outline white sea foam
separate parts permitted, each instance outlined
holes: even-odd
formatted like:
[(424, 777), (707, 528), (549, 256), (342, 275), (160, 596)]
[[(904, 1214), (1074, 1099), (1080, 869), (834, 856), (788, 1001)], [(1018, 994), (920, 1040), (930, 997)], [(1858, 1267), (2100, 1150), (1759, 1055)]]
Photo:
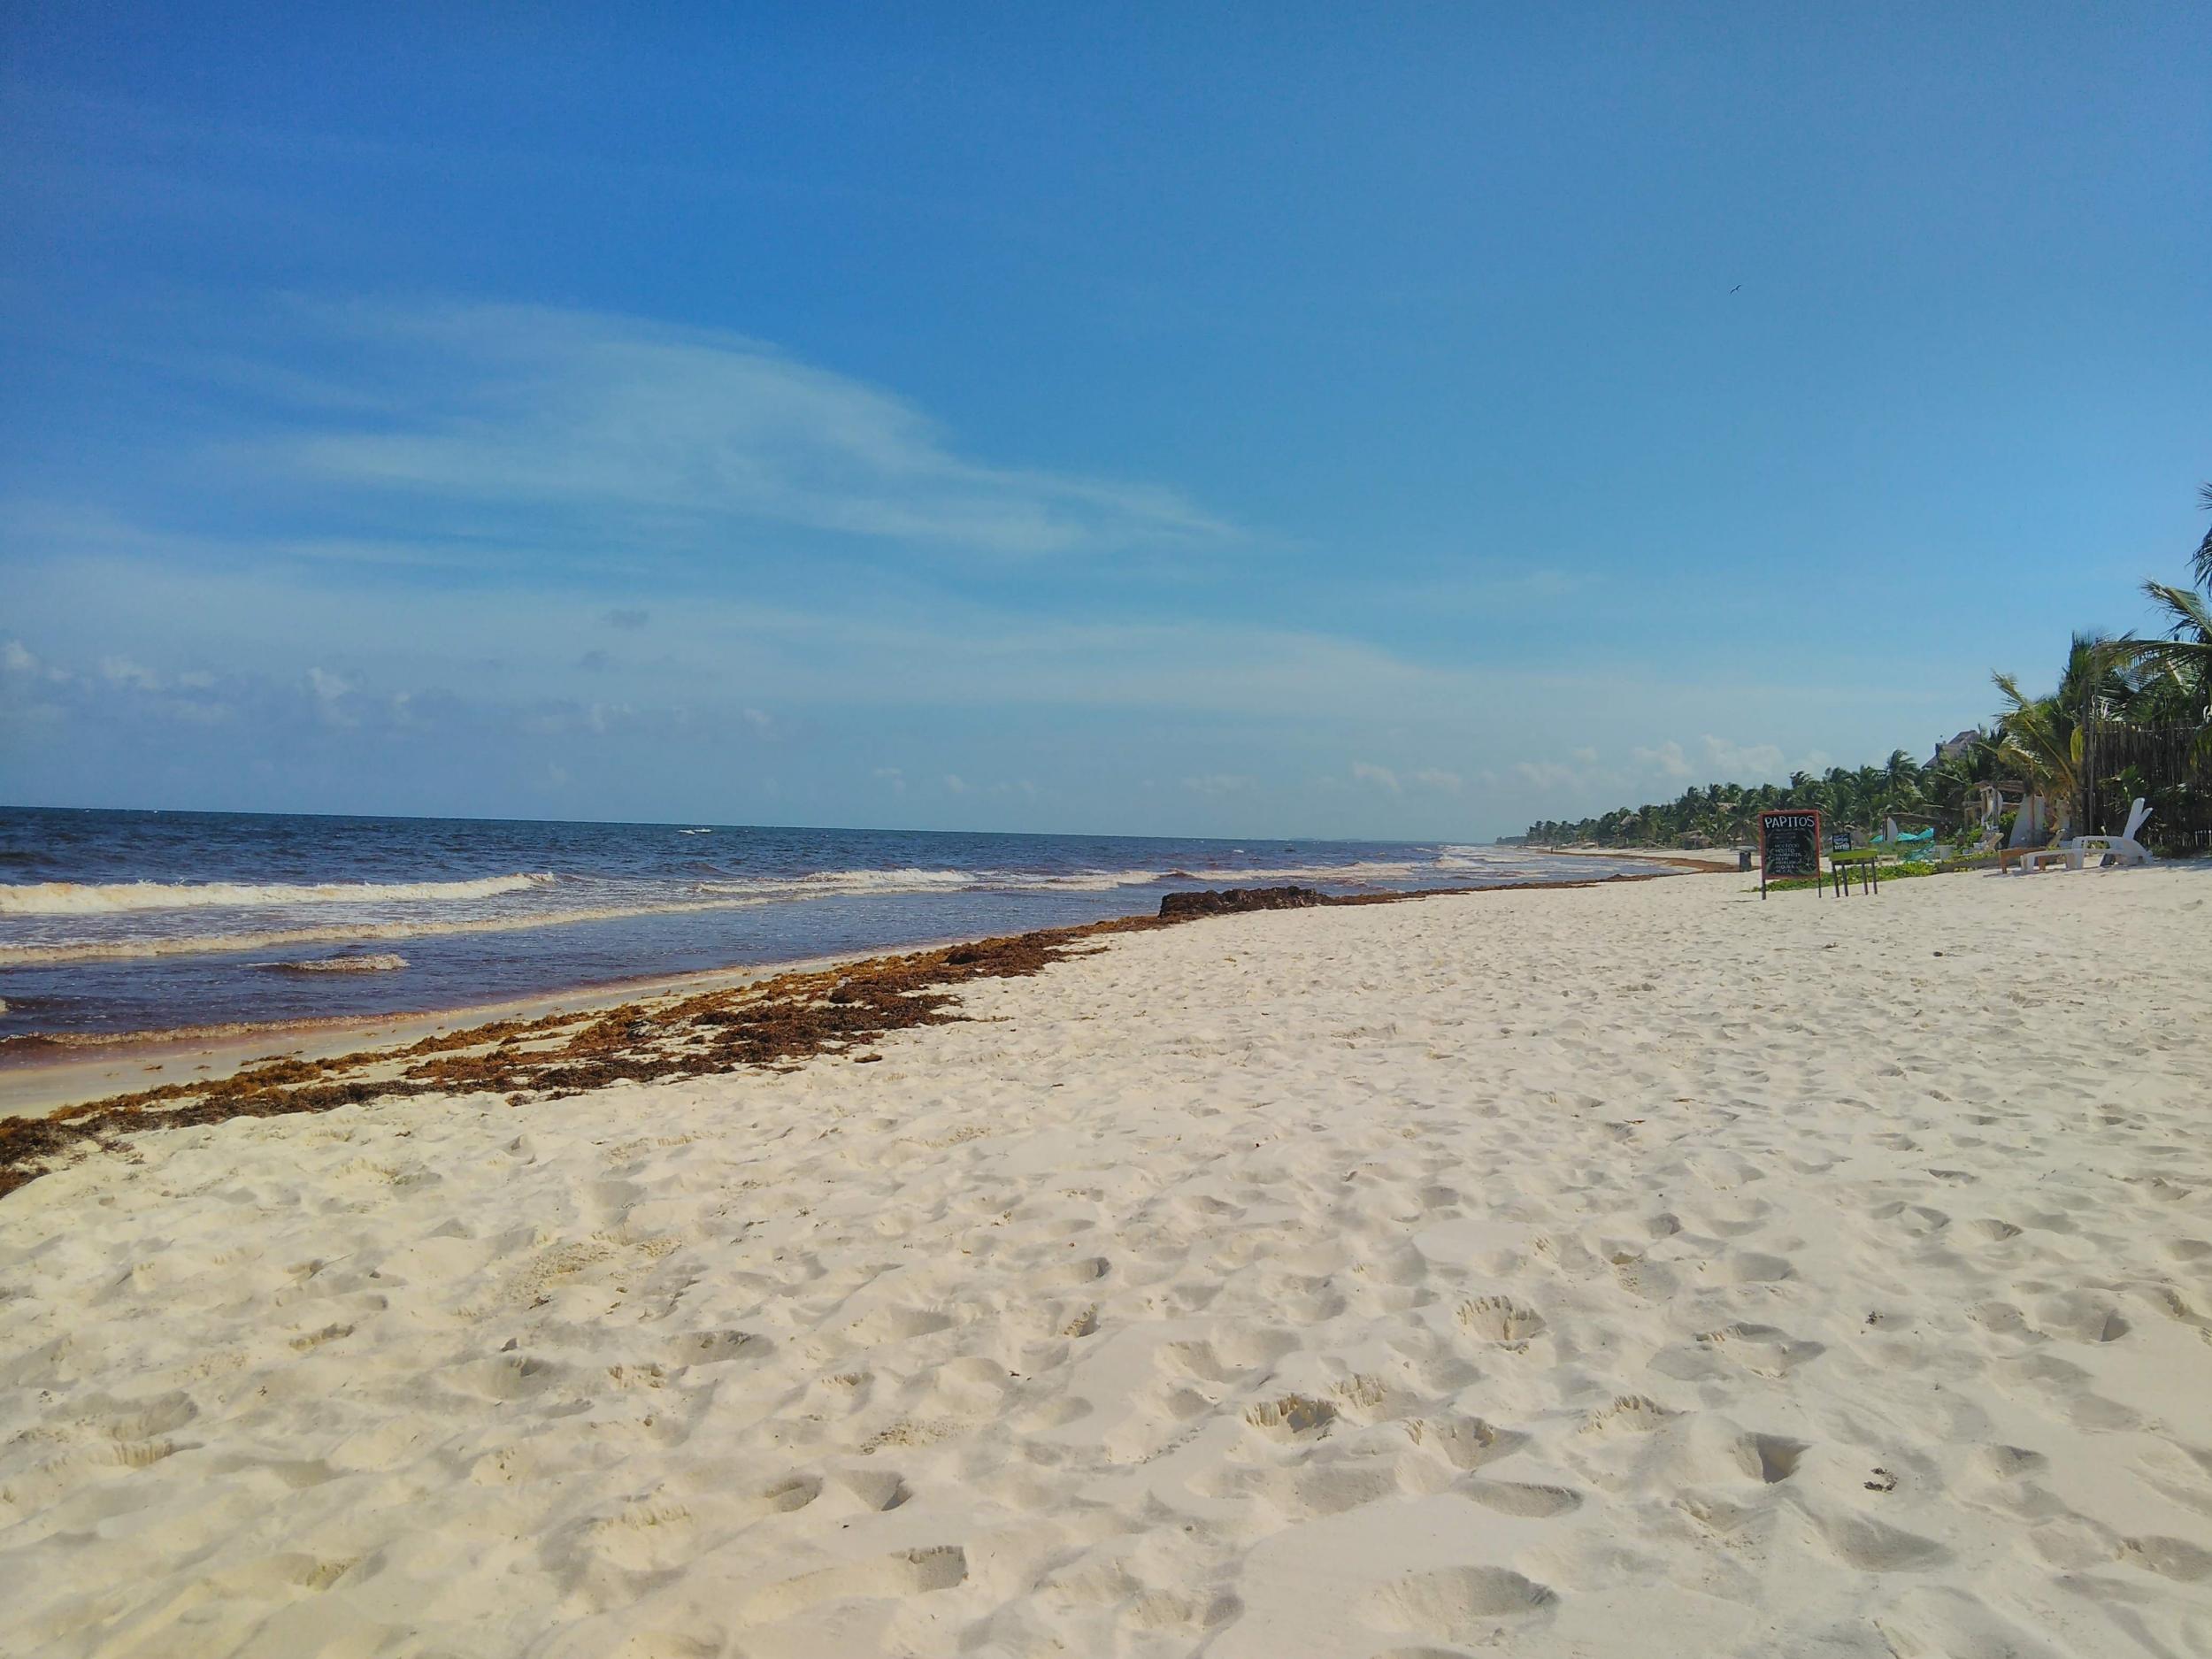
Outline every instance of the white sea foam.
[(757, 896), (547, 911), (470, 918), (426, 918), (415, 921), (357, 923), (218, 934), (66, 941), (55, 943), (0, 946), (0, 967), (39, 967), (96, 961), (121, 961), (183, 955), (223, 954), (303, 945), (374, 940), (387, 941), (451, 934), (516, 931), (644, 916), (742, 909), (772, 901)]
[(519, 873), (463, 880), (403, 883), (250, 884), (222, 882), (196, 883), (129, 882), (104, 884), (53, 882), (0, 886), (0, 916), (101, 915), (179, 909), (217, 908), (272, 909), (316, 903), (378, 904), (478, 900), (550, 885), (557, 879), (548, 873)]
[(1190, 872), (1190, 879), (1209, 886), (1268, 884), (1298, 880), (1320, 880), (1348, 884), (1367, 884), (1402, 880), (1433, 871), (1434, 865), (1407, 862), (1362, 861), (1347, 864), (1276, 866), (1259, 870), (1200, 870)]
[(379, 953), (258, 964), (254, 965), (269, 971), (298, 973), (349, 973), (402, 971), (409, 966), (408, 959), (396, 953)]
[(1052, 890), (1084, 892), (1110, 891), (1119, 887), (1146, 886), (1171, 879), (1171, 872), (1148, 870), (1087, 870), (1056, 875), (1010, 875), (1004, 878), (1004, 885)]
[(874, 868), (826, 871), (795, 878), (787, 884), (797, 889), (856, 893), (888, 892), (958, 891), (979, 885), (979, 872), (910, 867)]
[(700, 890), (766, 897), (797, 898), (865, 895), (882, 896), (947, 892), (1058, 891), (1098, 892), (1148, 885), (1168, 879), (1174, 872), (1091, 869), (1056, 873), (1033, 872), (894, 867), (829, 871), (787, 878), (764, 877), (750, 879), (701, 882)]
[(1351, 885), (1383, 884), (1463, 869), (1504, 869), (1494, 860), (1440, 859), (1434, 864), (1369, 861), (1256, 869), (1085, 869), (1060, 872), (1003, 870), (967, 870), (899, 867), (826, 871), (801, 876), (700, 882), (698, 891), (786, 899), (858, 895), (886, 896), (941, 892), (1104, 892), (1173, 882), (1219, 887), (1270, 884), (1292, 880), (1322, 880)]

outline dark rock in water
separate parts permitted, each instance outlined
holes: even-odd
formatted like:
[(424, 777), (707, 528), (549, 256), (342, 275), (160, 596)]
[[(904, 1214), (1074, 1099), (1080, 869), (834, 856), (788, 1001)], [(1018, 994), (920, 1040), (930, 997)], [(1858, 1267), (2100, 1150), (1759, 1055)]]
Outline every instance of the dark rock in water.
[(1327, 902), (1326, 895), (1315, 889), (1288, 886), (1279, 887), (1201, 891), (1166, 895), (1161, 901), (1158, 916), (1161, 920), (1179, 920), (1201, 916), (1310, 907)]

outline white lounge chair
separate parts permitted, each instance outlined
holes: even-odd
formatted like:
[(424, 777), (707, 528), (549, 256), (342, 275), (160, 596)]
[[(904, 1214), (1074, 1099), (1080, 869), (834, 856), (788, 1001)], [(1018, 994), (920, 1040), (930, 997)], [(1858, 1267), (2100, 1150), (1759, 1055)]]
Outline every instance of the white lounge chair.
[(2151, 864), (2153, 856), (2135, 839), (2151, 813), (2143, 798), (2134, 799), (2125, 827), (2119, 835), (2078, 835), (2052, 847), (2033, 851), (2022, 857), (2016, 867), (2024, 873), (2062, 864), (2071, 871), (2082, 871), (2093, 857), (2101, 865), (2104, 859), (2110, 856), (2117, 866)]
[(2090, 835), (2077, 837), (2063, 844), (2070, 869), (2078, 871), (2089, 866), (2089, 860), (2095, 859), (2101, 866), (2108, 856), (2116, 868), (2152, 863), (2152, 856), (2137, 838), (2152, 811), (2139, 796), (2134, 800), (2124, 831), (2117, 836)]

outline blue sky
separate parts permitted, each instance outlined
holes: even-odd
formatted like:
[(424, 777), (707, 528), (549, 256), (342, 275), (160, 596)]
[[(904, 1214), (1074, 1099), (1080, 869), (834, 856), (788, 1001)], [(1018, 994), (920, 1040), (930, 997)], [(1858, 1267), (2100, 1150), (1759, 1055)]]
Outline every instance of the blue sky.
[(1109, 831), (1474, 838), (1728, 780), (1925, 749), (1992, 710), (1991, 668), (2054, 678), (2070, 628), (2145, 626), (2140, 579), (2179, 576), (2212, 461), (2211, 32), (2197, 5), (1978, 7), (833, 8), (27, 8), (0, 29), (0, 799), (16, 803)]

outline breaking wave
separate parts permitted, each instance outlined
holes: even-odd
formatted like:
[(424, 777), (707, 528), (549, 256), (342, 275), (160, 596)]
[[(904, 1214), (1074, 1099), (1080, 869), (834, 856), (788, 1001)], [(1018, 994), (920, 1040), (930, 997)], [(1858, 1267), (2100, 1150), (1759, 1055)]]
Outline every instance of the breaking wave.
[(149, 881), (95, 884), (67, 882), (0, 885), (0, 916), (103, 915), (179, 909), (219, 908), (275, 908), (313, 903), (384, 903), (477, 900), (549, 886), (557, 879), (549, 873), (519, 873), (463, 880), (386, 884), (361, 882), (312, 884), (165, 883)]
[(913, 866), (830, 870), (796, 876), (712, 879), (699, 882), (698, 891), (784, 900), (845, 895), (888, 895), (933, 893), (1046, 892), (1089, 893), (1193, 881), (1224, 887), (1296, 880), (1321, 880), (1348, 886), (1383, 885), (1427, 878), (1502, 873), (1514, 867), (1484, 848), (1446, 848), (1434, 861), (1364, 861), (1227, 869), (1083, 869), (1056, 872), (1014, 870), (932, 868)]
[(257, 964), (253, 965), (267, 971), (298, 973), (339, 973), (390, 972), (403, 970), (409, 966), (407, 958), (396, 953), (379, 953)]
[(765, 898), (728, 898), (686, 902), (517, 913), (491, 917), (428, 918), (416, 921), (367, 923), (269, 930), (236, 933), (65, 941), (50, 944), (0, 946), (0, 967), (23, 967), (204, 954), (218, 954), (368, 940), (400, 940), (448, 934), (518, 931), (642, 916), (741, 909), (768, 902)]
[(936, 892), (1102, 891), (1148, 885), (1166, 878), (1169, 872), (1141, 869), (1123, 870), (1089, 869), (1056, 873), (991, 869), (972, 870), (891, 867), (832, 870), (787, 879), (764, 878), (756, 881), (705, 883), (710, 890), (720, 892), (774, 893), (780, 896), (808, 897), (854, 895), (901, 895)]

